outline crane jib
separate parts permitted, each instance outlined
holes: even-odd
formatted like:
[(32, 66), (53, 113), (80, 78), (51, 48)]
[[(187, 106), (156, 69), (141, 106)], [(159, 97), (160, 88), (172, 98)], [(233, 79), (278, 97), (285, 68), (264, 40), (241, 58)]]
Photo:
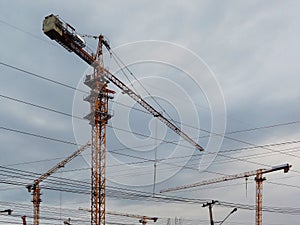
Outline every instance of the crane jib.
[(118, 87), (139, 104), (149, 112), (155, 117), (156, 117), (162, 122), (166, 125), (172, 130), (183, 138), (183, 139), (187, 141), (193, 146), (200, 151), (204, 151), (204, 148), (202, 147), (181, 130), (175, 125), (172, 123), (160, 113), (156, 110), (138, 95), (122, 82), (111, 73), (107, 70), (105, 70), (104, 76)]
[(196, 183), (185, 185), (174, 187), (169, 188), (161, 190), (160, 193), (162, 193), (180, 190), (198, 187), (201, 186), (228, 181), (243, 178), (247, 178), (251, 176), (254, 176), (258, 174), (264, 174), (280, 170), (283, 170), (285, 174), (288, 171), (291, 166), (289, 163), (281, 165), (272, 167), (271, 169), (261, 169), (253, 171), (246, 172), (237, 174), (229, 175), (217, 178), (210, 179), (201, 181)]

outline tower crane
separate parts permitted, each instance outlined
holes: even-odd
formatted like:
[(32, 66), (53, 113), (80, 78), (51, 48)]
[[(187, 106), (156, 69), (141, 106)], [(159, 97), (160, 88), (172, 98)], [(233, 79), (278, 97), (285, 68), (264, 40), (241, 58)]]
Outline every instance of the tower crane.
[(256, 225), (262, 225), (262, 195), (263, 181), (267, 179), (262, 175), (264, 174), (282, 170), (286, 173), (288, 172), (291, 166), (292, 165), (286, 164), (282, 164), (284, 165), (275, 166), (269, 169), (259, 169), (255, 171), (251, 171), (232, 175), (228, 175), (223, 177), (212, 179), (206, 180), (191, 184), (175, 187), (173, 187), (166, 189), (161, 190), (160, 193), (164, 193), (174, 191), (192, 188), (211, 184), (218, 183), (231, 180), (243, 178), (247, 178), (251, 176), (255, 176), (256, 186)]
[(39, 178), (35, 179), (33, 183), (26, 186), (28, 190), (28, 192), (32, 192), (33, 198), (32, 200), (33, 204), (34, 211), (33, 212), (34, 225), (39, 225), (40, 213), (40, 204), (41, 200), (40, 195), (41, 197), (40, 187), (40, 183), (48, 177), (50, 176), (54, 173), (59, 169), (63, 167), (69, 162), (76, 157), (81, 153), (88, 147), (92, 144), (88, 143), (81, 147), (73, 153), (68, 157), (57, 164), (45, 173), (40, 176)]
[(90, 95), (84, 99), (90, 103), (90, 113), (85, 118), (89, 120), (92, 127), (92, 141), (91, 146), (92, 150), (91, 163), (91, 225), (105, 225), (106, 185), (106, 125), (111, 116), (108, 112), (108, 100), (112, 98), (115, 92), (106, 87), (109, 81), (115, 85), (154, 116), (189, 143), (200, 151), (205, 150), (201, 146), (192, 139), (178, 127), (166, 118), (163, 114), (159, 112), (149, 104), (108, 70), (104, 67), (103, 56), (103, 46), (110, 52), (110, 46), (107, 40), (105, 40), (103, 35), (99, 35), (98, 40), (98, 46), (95, 54), (87, 47), (83, 38), (76, 32), (74, 28), (57, 16), (52, 14), (44, 18), (43, 25), (43, 32), (51, 39), (56, 41), (68, 51), (73, 52), (89, 65), (93, 67), (94, 71), (91, 75), (87, 75), (84, 84), (90, 88)]
[(156, 217), (151, 217), (145, 216), (134, 214), (123, 213), (115, 212), (108, 212), (107, 214), (111, 215), (122, 216), (126, 217), (135, 218), (139, 219), (139, 221), (142, 225), (146, 225), (148, 220), (151, 220), (155, 222), (159, 219)]
[[(158, 218), (159, 217), (151, 217), (145, 216), (134, 214), (124, 213), (109, 211), (105, 212), (109, 215), (123, 216), (126, 217), (135, 218), (139, 219), (139, 222), (143, 224), (141, 225), (146, 225), (148, 220), (153, 220), (151, 221), (157, 222)], [(80, 206), (79, 210), (87, 211), (91, 211), (89, 209), (81, 208)]]

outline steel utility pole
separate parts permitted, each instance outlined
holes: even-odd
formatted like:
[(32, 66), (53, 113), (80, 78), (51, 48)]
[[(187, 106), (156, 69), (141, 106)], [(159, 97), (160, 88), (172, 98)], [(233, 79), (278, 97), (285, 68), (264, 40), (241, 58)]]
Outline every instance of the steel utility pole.
[(210, 224), (210, 225), (214, 225), (213, 217), (212, 208), (214, 204), (218, 203), (218, 201), (213, 200), (210, 202), (206, 202), (206, 203), (201, 206), (203, 207), (207, 207), (208, 205), (209, 209)]

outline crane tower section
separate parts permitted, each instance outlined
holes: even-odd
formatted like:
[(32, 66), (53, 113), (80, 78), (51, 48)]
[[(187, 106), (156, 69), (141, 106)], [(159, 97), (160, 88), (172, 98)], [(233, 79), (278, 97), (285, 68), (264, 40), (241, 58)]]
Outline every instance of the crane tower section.
[(108, 120), (113, 116), (108, 111), (108, 101), (113, 98), (112, 94), (116, 93), (115, 92), (107, 88), (107, 82), (104, 76), (105, 70), (104, 71), (102, 48), (104, 40), (103, 36), (99, 35), (99, 42), (97, 52), (98, 67), (94, 67), (94, 70), (92, 74), (86, 76), (84, 83), (86, 85), (90, 88), (90, 95), (85, 98), (84, 100), (90, 103), (90, 113), (84, 119), (88, 119), (92, 129), (92, 145), (91, 168), (91, 225), (105, 225), (106, 205), (106, 127)]

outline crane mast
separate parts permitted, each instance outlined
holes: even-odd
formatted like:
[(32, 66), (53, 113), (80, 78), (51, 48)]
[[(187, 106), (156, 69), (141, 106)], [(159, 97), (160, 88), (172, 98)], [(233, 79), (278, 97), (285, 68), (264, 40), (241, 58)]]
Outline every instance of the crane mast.
[(284, 165), (275, 166), (269, 169), (259, 169), (255, 171), (251, 171), (232, 175), (228, 175), (223, 177), (212, 179), (206, 180), (191, 184), (175, 187), (170, 188), (161, 190), (160, 193), (170, 192), (180, 190), (192, 188), (211, 184), (218, 183), (231, 180), (243, 178), (247, 178), (251, 176), (255, 176), (256, 186), (256, 225), (262, 225), (262, 194), (263, 182), (265, 179), (263, 176), (263, 174), (269, 173), (277, 171), (282, 170), (286, 173), (288, 172), (291, 166), (292, 165), (286, 164), (282, 164)]
[(52, 14), (44, 18), (43, 25), (43, 31), (49, 38), (57, 42), (70, 52), (74, 52), (78, 56), (87, 63), (92, 66), (94, 70), (93, 74), (87, 75), (84, 82), (90, 89), (90, 95), (84, 99), (90, 103), (90, 112), (85, 118), (89, 120), (92, 127), (92, 141), (91, 146), (92, 150), (91, 165), (91, 225), (105, 225), (105, 213), (106, 195), (105, 191), (106, 187), (106, 125), (111, 116), (108, 112), (108, 101), (115, 92), (107, 88), (107, 83), (110, 81), (143, 107), (155, 117), (156, 117), (176, 133), (193, 146), (200, 151), (204, 150), (202, 147), (155, 109), (104, 67), (103, 58), (103, 45), (110, 52), (110, 47), (108, 43), (101, 34), (98, 38), (98, 47), (95, 54), (88, 49), (83, 38), (78, 35), (73, 27), (66, 23), (57, 16)]
[(28, 190), (28, 192), (32, 192), (33, 197), (33, 201), (32, 199), (34, 209), (33, 213), (34, 225), (39, 225), (40, 215), (40, 206), (41, 200), (40, 195), (41, 197), (40, 188), (40, 183), (48, 177), (52, 175), (54, 173), (59, 169), (63, 167), (69, 162), (76, 157), (81, 153), (89, 146), (90, 146), (90, 142), (81, 147), (73, 153), (68, 157), (57, 164), (45, 173), (40, 176), (39, 178), (35, 179), (33, 183), (26, 186)]
[(111, 116), (108, 112), (108, 100), (113, 98), (112, 96), (115, 92), (107, 88), (107, 82), (104, 77), (105, 69), (104, 71), (102, 46), (106, 43), (103, 36), (100, 34), (96, 58), (98, 67), (94, 67), (94, 74), (87, 75), (84, 84), (90, 88), (90, 95), (84, 99), (86, 101), (90, 103), (90, 113), (84, 118), (89, 120), (92, 127), (91, 135), (92, 137), (92, 145), (91, 168), (91, 225), (105, 225), (106, 207), (106, 125)]

